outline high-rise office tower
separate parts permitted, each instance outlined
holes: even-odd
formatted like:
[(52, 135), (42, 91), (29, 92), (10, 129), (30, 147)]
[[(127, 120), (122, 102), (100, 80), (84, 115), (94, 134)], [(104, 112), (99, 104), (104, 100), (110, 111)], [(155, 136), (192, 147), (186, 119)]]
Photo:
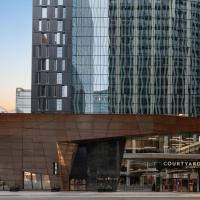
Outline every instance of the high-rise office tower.
[(31, 113), (31, 90), (29, 89), (17, 88), (16, 91), (16, 113)]
[(32, 111), (56, 112), (93, 113), (95, 105), (94, 94), (103, 92), (108, 97), (107, 102), (103, 102), (108, 109), (108, 113), (130, 113), (153, 114), (181, 114), (195, 116), (200, 115), (200, 92), (199, 88), (200, 80), (200, 27), (199, 22), (200, 0), (194, 0), (72, 0), (33, 0), (33, 63), (32, 96)]
[(71, 78), (72, 80), (71, 71), (71, 50), (72, 52), (71, 43), (71, 17), (72, 13), (71, 6), (71, 1), (61, 0), (33, 0), (33, 44), (32, 67), (32, 112), (72, 112), (71, 101), (72, 100), (71, 93)]

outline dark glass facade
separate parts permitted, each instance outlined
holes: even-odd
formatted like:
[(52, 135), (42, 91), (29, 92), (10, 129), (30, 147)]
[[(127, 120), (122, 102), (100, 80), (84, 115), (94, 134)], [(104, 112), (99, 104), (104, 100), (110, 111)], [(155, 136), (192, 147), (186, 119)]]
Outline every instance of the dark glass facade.
[(32, 112), (72, 112), (71, 82), (72, 77), (71, 76), (72, 71), (71, 64), (71, 18), (72, 12), (71, 5), (71, 1), (65, 0), (33, 0), (33, 24), (32, 59)]
[[(199, 82), (199, 70), (200, 58), (199, 47), (200, 43), (199, 28), (199, 17), (200, 2), (196, 0), (192, 1), (166, 0), (103, 0), (99, 1), (93, 0), (73, 0), (72, 39), (73, 49), (72, 58), (73, 66), (77, 72), (72, 74), (75, 80), (80, 80), (84, 91), (85, 99), (82, 112), (93, 113), (93, 93), (99, 91), (108, 90), (108, 113), (130, 113), (153, 114), (180, 114), (198, 116), (200, 111), (200, 92), (198, 88)], [(82, 98), (81, 93), (75, 92), (73, 96)], [(81, 111), (78, 107), (74, 106), (74, 113)], [(80, 83), (73, 82), (74, 87), (80, 87)], [(72, 99), (75, 103), (77, 98)]]
[[(85, 93), (84, 110), (82, 110), (86, 113), (95, 113), (99, 112), (108, 113), (108, 98), (105, 98), (101, 103), (95, 98), (99, 95), (101, 96), (108, 97), (108, 84), (109, 71), (108, 73), (109, 65), (109, 1), (102, 0), (104, 1), (87, 0), (83, 1), (79, 0), (73, 0), (73, 11), (72, 44), (73, 42), (72, 59), (73, 67), (76, 68), (76, 74), (72, 74), (73, 77), (78, 77), (74, 79), (76, 80), (79, 78), (82, 82)], [(77, 82), (73, 82), (73, 86), (76, 88), (78, 86)], [(74, 111), (76, 114), (79, 109), (74, 106)], [(82, 96), (78, 93), (75, 93), (75, 96)], [(76, 99), (74, 97), (74, 102)]]
[(104, 90), (100, 91), (95, 91), (93, 97), (94, 102), (93, 104), (94, 108), (93, 106), (93, 112), (96, 113), (108, 113), (108, 92), (107, 90)]
[(33, 48), (32, 71), (32, 112), (59, 112), (92, 113), (97, 106), (94, 100), (95, 93), (101, 93), (106, 91), (107, 101), (103, 103), (108, 105), (107, 113), (129, 113), (152, 114), (182, 114), (192, 116), (200, 116), (200, 92), (198, 86), (200, 82), (200, 72), (199, 68), (200, 62), (200, 35), (199, 14), (200, 4), (199, 0), (100, 0), (33, 0)]

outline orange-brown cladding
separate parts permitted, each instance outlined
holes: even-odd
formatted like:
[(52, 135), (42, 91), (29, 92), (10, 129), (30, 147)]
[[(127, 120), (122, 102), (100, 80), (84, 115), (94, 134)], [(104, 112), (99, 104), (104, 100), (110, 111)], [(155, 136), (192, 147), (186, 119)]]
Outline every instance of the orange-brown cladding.
[(54, 132), (54, 136), (57, 137), (58, 141), (80, 141), (84, 140), (117, 137), (130, 136), (137, 135), (160, 134), (171, 134), (179, 132), (200, 132), (200, 118), (186, 117), (175, 116), (155, 115), (110, 115), (98, 114), (94, 115), (86, 114), (82, 115), (66, 114), (0, 114), (0, 124), (1, 136), (4, 129), (11, 130), (16, 129), (18, 130), (16, 134), (20, 134), (20, 130), (32, 132), (37, 135), (37, 131), (41, 131), (45, 133), (50, 137)]
[[(120, 137), (139, 135), (162, 135), (189, 132), (200, 132), (200, 118), (173, 116), (169, 116), (137, 115), (108, 115), (100, 114), (94, 115), (56, 114), (0, 114), (0, 178), (8, 183), (14, 182), (23, 187), (23, 171), (27, 171), (37, 173), (48, 174), (50, 178), (51, 184), (57, 183), (61, 183), (63, 190), (68, 190), (69, 188), (68, 178), (77, 148), (77, 146), (69, 143), (79, 143), (88, 140), (110, 139)], [(53, 167), (52, 163), (58, 160), (60, 168), (60, 176), (53, 175)]]

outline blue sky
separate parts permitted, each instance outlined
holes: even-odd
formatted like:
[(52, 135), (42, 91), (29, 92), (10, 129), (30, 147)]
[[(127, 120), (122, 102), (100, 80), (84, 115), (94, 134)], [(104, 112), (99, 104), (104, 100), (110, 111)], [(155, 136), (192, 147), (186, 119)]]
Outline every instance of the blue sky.
[(15, 109), (15, 93), (16, 87), (31, 88), (31, 56), (32, 34), (32, 0), (5, 0), (1, 1), (0, 10), (0, 106), (1, 106), (9, 110)]

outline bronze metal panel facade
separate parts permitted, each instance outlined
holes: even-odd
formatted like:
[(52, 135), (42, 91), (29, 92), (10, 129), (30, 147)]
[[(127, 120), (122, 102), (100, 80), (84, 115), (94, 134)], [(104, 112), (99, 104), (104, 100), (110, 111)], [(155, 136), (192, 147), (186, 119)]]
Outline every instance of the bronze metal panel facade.
[[(51, 186), (55, 184), (61, 185), (63, 190), (69, 190), (69, 177), (75, 154), (77, 150), (77, 145), (70, 143), (80, 143), (91, 140), (108, 139), (131, 136), (135, 135), (170, 134), (189, 132), (200, 132), (200, 118), (172, 116), (131, 115), (85, 115), (63, 114), (0, 114), (0, 178), (8, 184), (15, 183), (19, 185), (23, 188), (23, 172), (27, 171), (32, 173), (49, 175)], [(53, 162), (57, 162), (58, 160), (60, 168), (60, 176), (56, 175), (53, 175)]]

